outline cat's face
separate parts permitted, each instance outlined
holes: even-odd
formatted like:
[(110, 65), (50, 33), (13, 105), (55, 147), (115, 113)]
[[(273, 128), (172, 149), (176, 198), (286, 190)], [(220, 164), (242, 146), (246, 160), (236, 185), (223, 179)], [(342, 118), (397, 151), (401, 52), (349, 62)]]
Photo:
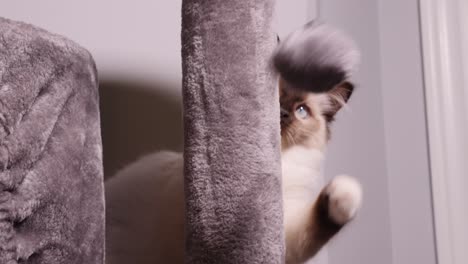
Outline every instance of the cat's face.
[(324, 149), (329, 138), (329, 126), (338, 110), (347, 102), (353, 90), (353, 85), (347, 82), (338, 85), (326, 93), (312, 93), (293, 88), (281, 78), (279, 82), (280, 95), (281, 117), (281, 141), (283, 150), (295, 145), (300, 145), (309, 148)]

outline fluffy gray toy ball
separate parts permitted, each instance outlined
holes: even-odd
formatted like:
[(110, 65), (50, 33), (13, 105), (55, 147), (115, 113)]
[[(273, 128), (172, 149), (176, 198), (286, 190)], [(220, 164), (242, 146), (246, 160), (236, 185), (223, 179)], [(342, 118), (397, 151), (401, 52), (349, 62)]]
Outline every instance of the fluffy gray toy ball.
[(301, 28), (293, 32), (280, 42), (275, 50), (272, 58), (274, 67), (280, 74), (283, 79), (296, 88), (316, 93), (325, 92), (348, 80), (351, 76), (358, 64), (360, 55), (353, 40), (340, 31), (326, 24), (313, 21), (308, 23)]

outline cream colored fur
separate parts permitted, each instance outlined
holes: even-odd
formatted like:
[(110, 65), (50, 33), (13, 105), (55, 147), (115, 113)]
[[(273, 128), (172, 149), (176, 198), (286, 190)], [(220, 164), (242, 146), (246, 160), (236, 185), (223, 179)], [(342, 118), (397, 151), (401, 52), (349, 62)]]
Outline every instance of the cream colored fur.
[[(120, 172), (106, 183), (108, 220), (107, 229), (107, 264), (132, 263), (146, 264), (167, 263), (183, 263), (184, 231), (183, 159), (181, 153), (167, 152), (157, 152), (141, 159)], [(288, 149), (282, 153), (282, 165), (284, 212), (284, 220), (286, 235), (286, 246), (289, 263), (296, 263), (294, 259), (301, 259), (303, 244), (302, 238), (310, 208), (322, 185), (321, 169), (324, 156), (321, 150), (296, 146)], [(354, 215), (361, 202), (361, 189), (354, 179), (347, 177), (338, 177), (329, 186), (330, 196), (334, 202), (330, 204), (331, 217), (343, 224), (350, 220)]]

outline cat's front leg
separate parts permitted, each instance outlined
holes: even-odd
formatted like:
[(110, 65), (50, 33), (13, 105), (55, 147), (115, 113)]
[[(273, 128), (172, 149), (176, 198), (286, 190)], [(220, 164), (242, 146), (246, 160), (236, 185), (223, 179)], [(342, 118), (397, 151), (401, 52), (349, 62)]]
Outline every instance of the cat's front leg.
[(326, 185), (322, 190), (314, 204), (307, 212), (303, 221), (286, 222), (286, 238), (287, 242), (286, 263), (289, 264), (303, 263), (315, 255), (344, 225), (353, 219), (361, 205), (362, 199), (362, 192), (360, 184), (352, 177), (343, 175), (335, 177), (328, 185)]

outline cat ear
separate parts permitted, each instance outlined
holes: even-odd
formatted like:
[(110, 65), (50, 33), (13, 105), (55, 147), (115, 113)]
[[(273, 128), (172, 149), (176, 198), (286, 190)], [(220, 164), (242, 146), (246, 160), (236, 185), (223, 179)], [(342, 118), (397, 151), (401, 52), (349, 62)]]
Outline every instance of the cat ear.
[(327, 97), (327, 103), (324, 107), (324, 111), (323, 112), (326, 119), (329, 122), (333, 121), (335, 115), (348, 101), (352, 94), (355, 86), (351, 83), (346, 81), (339, 84), (332, 89), (326, 93)]

